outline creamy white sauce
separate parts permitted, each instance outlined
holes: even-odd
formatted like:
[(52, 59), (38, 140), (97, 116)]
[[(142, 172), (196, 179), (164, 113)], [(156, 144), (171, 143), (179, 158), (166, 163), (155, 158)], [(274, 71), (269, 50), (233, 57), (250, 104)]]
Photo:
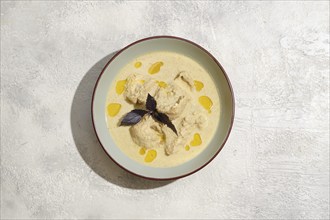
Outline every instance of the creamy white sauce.
[[(118, 147), (127, 155), (134, 160), (149, 166), (158, 167), (169, 167), (178, 165), (187, 161), (193, 158), (206, 148), (214, 134), (220, 118), (219, 95), (210, 75), (195, 61), (185, 56), (179, 54), (168, 52), (153, 52), (155, 53), (146, 54), (136, 58), (129, 63), (118, 73), (109, 90), (106, 102), (106, 107), (110, 103), (120, 103), (121, 107), (119, 113), (113, 117), (107, 116), (107, 108), (105, 111), (109, 132)], [(204, 85), (201, 91), (194, 91), (190, 93), (193, 104), (200, 105), (199, 100), (199, 96), (207, 96), (212, 100), (213, 104), (210, 113), (201, 107), (201, 111), (205, 111), (208, 121), (207, 126), (202, 129), (197, 129), (191, 134), (188, 142), (180, 146), (175, 146), (176, 152), (170, 155), (166, 155), (164, 148), (160, 146), (152, 149), (157, 151), (157, 157), (151, 162), (147, 163), (144, 161), (147, 151), (143, 156), (139, 153), (142, 146), (139, 146), (133, 142), (129, 130), (129, 126), (118, 126), (121, 118), (127, 113), (134, 109), (133, 105), (125, 100), (124, 94), (116, 94), (116, 83), (120, 80), (125, 80), (130, 74), (135, 73), (151, 77), (159, 81), (163, 81), (167, 83), (171, 81), (182, 71), (188, 73), (193, 80), (201, 81)], [(189, 144), (195, 133), (200, 134), (202, 141), (201, 146), (190, 146), (189, 150), (185, 150), (185, 146)], [(148, 71), (152, 64), (157, 62), (163, 62), (159, 72), (151, 75)], [(143, 65), (138, 68), (135, 67), (136, 62), (141, 62)]]

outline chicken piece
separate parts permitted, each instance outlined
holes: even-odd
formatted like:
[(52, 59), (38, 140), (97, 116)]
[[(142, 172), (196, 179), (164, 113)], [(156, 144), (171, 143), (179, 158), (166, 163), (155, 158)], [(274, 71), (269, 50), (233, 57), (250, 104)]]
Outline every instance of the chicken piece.
[(159, 88), (155, 94), (155, 98), (157, 102), (157, 107), (158, 111), (165, 113), (171, 120), (173, 120), (179, 117), (184, 110), (187, 104), (190, 100), (191, 99), (189, 95), (183, 90), (178, 86), (175, 84), (170, 84), (165, 88)]
[(165, 152), (168, 156), (169, 155), (173, 154), (176, 149), (175, 148), (180, 140), (180, 139), (169, 127), (165, 126), (163, 126), (162, 129), (163, 134), (165, 143)]
[(190, 89), (191, 90), (193, 90), (195, 88), (194, 85), (194, 81), (187, 72), (183, 71), (182, 71), (180, 72), (179, 72), (177, 76), (176, 76), (174, 80), (177, 82), (181, 82), (180, 81), (187, 85)]
[(208, 121), (206, 115), (197, 110), (191, 110), (195, 108), (191, 106), (187, 106), (183, 117), (176, 120), (176, 126), (178, 130), (178, 135), (177, 135), (167, 127), (165, 126), (162, 127), (162, 131), (164, 135), (165, 139), (164, 145), (165, 147), (165, 151), (167, 155), (170, 155), (176, 152), (177, 148), (177, 146), (184, 146), (189, 140), (193, 133), (196, 129), (201, 129), (207, 126)]
[(171, 129), (166, 126), (160, 126), (164, 136), (164, 143), (165, 151), (167, 155), (171, 155), (177, 151), (177, 146), (184, 146), (189, 140), (196, 129), (201, 129), (206, 127), (208, 122), (206, 115), (203, 112), (199, 111), (200, 108), (195, 109), (196, 106), (189, 104), (186, 108), (185, 112), (183, 112), (182, 116), (173, 121), (178, 131), (178, 135), (175, 134)]
[(158, 87), (156, 81), (149, 77), (147, 77), (137, 74), (133, 73), (128, 76), (126, 85), (124, 95), (128, 100), (134, 104), (142, 104), (144, 105), (146, 101), (148, 93), (153, 96), (154, 96), (155, 93)]
[[(190, 136), (193, 130), (197, 129), (195, 128), (201, 129), (207, 126), (208, 121), (206, 115), (200, 111), (195, 110), (191, 110), (187, 112), (179, 124), (179, 133), (180, 135), (185, 137)], [(189, 109), (193, 109), (195, 108), (191, 108)]]
[(151, 116), (147, 115), (143, 117), (143, 118), (140, 122), (129, 128), (130, 132), (130, 133), (133, 140), (137, 145), (147, 148), (147, 149), (159, 147), (163, 141), (162, 135), (163, 136), (161, 128), (159, 123), (154, 120)]

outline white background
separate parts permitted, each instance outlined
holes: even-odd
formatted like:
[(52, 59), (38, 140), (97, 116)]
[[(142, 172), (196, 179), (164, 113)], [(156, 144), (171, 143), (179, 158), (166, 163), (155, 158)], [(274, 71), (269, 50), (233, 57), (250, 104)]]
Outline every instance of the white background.
[[(1, 215), (2, 219), (17, 218), (55, 218), (59, 219), (84, 218), (221, 218), (256, 219), (277, 218), (329, 218), (329, 2), (192, 2), (148, 1), (116, 2), (4, 1), (1, 5)], [(222, 152), (208, 166), (192, 176), (172, 182), (152, 182), (135, 177), (118, 168), (101, 150), (91, 126), (90, 109), (91, 94), (96, 79), (102, 67), (114, 53), (129, 43), (144, 37), (165, 34), (187, 38), (205, 47), (222, 63), (232, 82), (236, 100), (236, 116), (233, 130)]]

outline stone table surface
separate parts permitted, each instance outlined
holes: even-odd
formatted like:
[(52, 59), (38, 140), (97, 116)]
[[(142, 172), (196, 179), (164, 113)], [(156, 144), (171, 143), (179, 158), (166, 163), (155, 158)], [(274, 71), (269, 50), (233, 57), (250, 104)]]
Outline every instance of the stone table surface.
[[(131, 219), (177, 218), (200, 219), (206, 218), (229, 219), (329, 219), (329, 1), (289, 2), (238, 2), (226, 1), (222, 2), (136, 1), (84, 1), (1, 1), (1, 219), (101, 219), (120, 218)], [(91, 96), (94, 84), (101, 69), (114, 53), (133, 41), (152, 35), (173, 35), (190, 39), (206, 48), (222, 63), (232, 82), (236, 100), (236, 115), (233, 130), (224, 148), (215, 160), (199, 172), (185, 178), (170, 182), (153, 182), (136, 177), (120, 169), (105, 155), (97, 141), (91, 125), (90, 108)]]

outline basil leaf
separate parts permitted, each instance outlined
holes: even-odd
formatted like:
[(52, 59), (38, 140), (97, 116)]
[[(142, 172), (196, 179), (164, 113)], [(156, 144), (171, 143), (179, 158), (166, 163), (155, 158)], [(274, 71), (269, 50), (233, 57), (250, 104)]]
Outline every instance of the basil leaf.
[(157, 104), (155, 99), (148, 93), (148, 94), (146, 102), (146, 109), (150, 111), (155, 111), (156, 109)]
[(175, 127), (173, 123), (172, 125), (172, 123), (167, 115), (163, 113), (157, 112), (159, 111), (155, 111), (152, 113), (152, 117), (157, 121), (166, 125), (177, 135), (177, 131)]
[(154, 119), (155, 120), (167, 126), (178, 136), (177, 131), (174, 125), (166, 114), (158, 112), (156, 108), (157, 107), (157, 103), (155, 99), (148, 93), (147, 99), (146, 102), (146, 110), (139, 109), (135, 109), (125, 115), (121, 121), (120, 126), (123, 126), (134, 125), (141, 121), (142, 117), (147, 113), (151, 115)]
[(133, 125), (137, 124), (148, 111), (143, 110), (139, 109), (135, 109), (128, 113), (127, 113), (121, 121), (120, 126), (124, 126)]

